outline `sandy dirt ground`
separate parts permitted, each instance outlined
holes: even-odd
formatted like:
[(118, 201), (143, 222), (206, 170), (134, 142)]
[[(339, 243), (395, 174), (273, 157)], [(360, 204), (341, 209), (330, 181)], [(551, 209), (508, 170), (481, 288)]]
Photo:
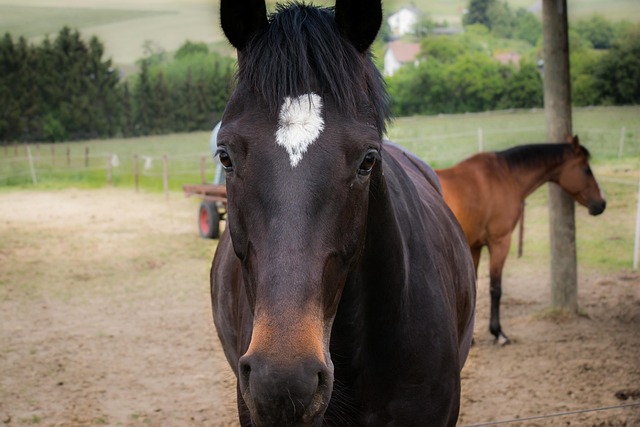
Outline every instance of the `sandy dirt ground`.
[[(216, 242), (199, 238), (195, 222), (197, 202), (174, 193), (167, 201), (162, 195), (136, 194), (132, 190), (64, 191), (47, 192), (0, 192), (0, 426), (236, 426), (235, 381), (223, 355), (212, 325), (207, 273)], [(463, 372), (461, 426), (595, 408), (640, 404), (640, 273), (628, 271), (581, 273), (579, 281), (580, 317), (545, 312), (549, 300), (548, 269), (546, 265), (525, 265), (523, 261), (509, 258), (505, 272), (502, 327), (514, 342), (508, 346), (494, 345), (488, 331), (488, 295), (486, 274), (480, 273), (476, 341)], [(502, 424), (512, 426), (640, 426), (640, 406)]]

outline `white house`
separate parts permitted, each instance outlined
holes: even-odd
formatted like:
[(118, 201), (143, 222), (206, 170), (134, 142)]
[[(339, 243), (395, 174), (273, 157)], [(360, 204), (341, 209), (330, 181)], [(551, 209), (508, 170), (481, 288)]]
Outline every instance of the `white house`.
[(413, 32), (415, 24), (418, 22), (419, 12), (415, 7), (402, 7), (401, 9), (387, 18), (387, 21), (393, 35), (399, 36)]
[(420, 43), (410, 43), (399, 40), (388, 42), (387, 49), (384, 56), (384, 75), (391, 76), (405, 63), (417, 63), (417, 57), (420, 52)]

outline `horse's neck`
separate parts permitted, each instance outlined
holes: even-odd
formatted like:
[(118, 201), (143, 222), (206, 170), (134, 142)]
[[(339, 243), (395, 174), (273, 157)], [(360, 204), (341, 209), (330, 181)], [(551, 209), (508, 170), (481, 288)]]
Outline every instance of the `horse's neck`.
[[(367, 233), (365, 247), (349, 278), (341, 300), (341, 306), (345, 311), (341, 316), (347, 323), (374, 331), (385, 329), (394, 324), (393, 319), (401, 314), (403, 300), (407, 297), (405, 286), (408, 264), (405, 251), (401, 250), (404, 244), (400, 226), (390, 199), (390, 194), (383, 177), (375, 183), (370, 196)], [(366, 331), (361, 331), (360, 336), (367, 336)], [(357, 336), (359, 332), (350, 331)]]
[(524, 164), (513, 166), (510, 171), (516, 183), (518, 184), (521, 196), (523, 200), (535, 191), (541, 186), (546, 183), (557, 179), (557, 173), (563, 161), (553, 161), (555, 162), (541, 163), (536, 165)]
[[(380, 348), (380, 343), (392, 343), (397, 337), (396, 329), (401, 322), (403, 303), (408, 298), (407, 290), (404, 285), (407, 272), (406, 254), (400, 248), (403, 244), (399, 226), (392, 208), (386, 204), (389, 194), (386, 189), (377, 192), (370, 202), (370, 214), (365, 247), (346, 283), (332, 329), (331, 344), (332, 357), (336, 371), (336, 376), (340, 375), (342, 386), (356, 390), (362, 387), (366, 387), (367, 381), (384, 373), (385, 365), (379, 356), (387, 349)], [(353, 365), (368, 367), (366, 371), (353, 371)], [(360, 402), (362, 406), (367, 402)]]

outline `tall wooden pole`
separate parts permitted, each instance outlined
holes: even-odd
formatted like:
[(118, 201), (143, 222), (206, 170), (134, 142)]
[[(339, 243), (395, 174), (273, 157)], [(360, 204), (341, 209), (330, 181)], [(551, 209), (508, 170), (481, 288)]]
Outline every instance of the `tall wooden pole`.
[[(567, 0), (543, 0), (544, 71), (544, 101), (547, 136), (550, 142), (564, 142), (567, 136), (572, 134), (572, 120), (567, 8)], [(578, 311), (577, 296), (577, 266), (575, 236), (575, 209), (573, 199), (555, 184), (549, 184), (550, 221), (551, 271), (551, 300), (552, 307), (574, 312)]]

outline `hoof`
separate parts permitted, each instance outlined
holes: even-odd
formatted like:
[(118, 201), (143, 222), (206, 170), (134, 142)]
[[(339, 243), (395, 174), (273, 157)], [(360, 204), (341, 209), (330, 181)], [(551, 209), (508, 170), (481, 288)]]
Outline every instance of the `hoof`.
[(511, 344), (511, 342), (509, 338), (505, 335), (503, 333), (499, 333), (501, 334), (495, 339), (494, 343), (503, 346)]

